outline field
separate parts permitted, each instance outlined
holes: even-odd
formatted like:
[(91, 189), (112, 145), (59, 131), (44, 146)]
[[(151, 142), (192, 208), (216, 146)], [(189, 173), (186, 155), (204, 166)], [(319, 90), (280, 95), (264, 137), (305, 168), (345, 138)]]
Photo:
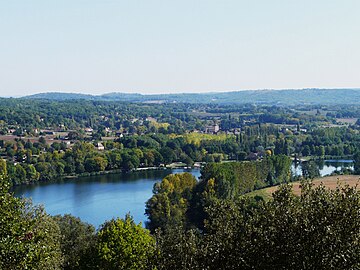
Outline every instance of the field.
[(340, 123), (353, 125), (357, 122), (358, 118), (337, 118), (336, 121)]
[[(14, 135), (0, 135), (0, 140), (2, 140), (5, 142), (10, 141), (14, 141), (17, 139), (22, 139), (25, 141), (29, 140), (30, 142), (35, 143), (33, 142), (38, 142), (40, 137), (35, 137), (31, 136), (25, 137), (21, 137)], [(58, 142), (62, 142), (59, 140), (57, 140), (55, 139), (55, 135), (46, 135), (44, 136), (43, 136), (48, 144), (51, 144), (56, 141)]]
[[(339, 183), (340, 185), (344, 185), (348, 184), (350, 186), (354, 186), (359, 185), (357, 188), (359, 189), (360, 183), (360, 176), (358, 175), (339, 175), (335, 176), (330, 176), (314, 179), (313, 182), (314, 186), (318, 186), (322, 183), (327, 187), (330, 189), (335, 189)], [(271, 187), (258, 190), (252, 192), (246, 195), (251, 197), (256, 196), (260, 196), (264, 198), (266, 200), (270, 199), (273, 192), (275, 192), (278, 188), (278, 186), (273, 186), (275, 187)], [(291, 183), (293, 187), (293, 190), (294, 194), (299, 195), (301, 194), (300, 182), (293, 182), (295, 183)]]
[(233, 137), (233, 135), (219, 134), (211, 134), (197, 133), (194, 132), (183, 135), (177, 135), (173, 134), (169, 135), (170, 138), (183, 137), (187, 143), (194, 144), (198, 146), (200, 145), (201, 141), (224, 141), (229, 138)]

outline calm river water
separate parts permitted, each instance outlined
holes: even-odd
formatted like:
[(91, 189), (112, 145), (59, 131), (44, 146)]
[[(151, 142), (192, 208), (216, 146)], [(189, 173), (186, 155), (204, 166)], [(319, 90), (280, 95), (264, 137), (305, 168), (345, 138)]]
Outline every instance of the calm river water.
[(82, 219), (82, 220), (94, 225), (96, 228), (105, 221), (115, 217), (119, 217), (124, 218), (126, 214), (130, 212), (136, 222), (145, 222), (148, 218), (144, 215), (145, 203), (152, 195), (152, 190), (154, 183), (161, 180), (167, 175), (173, 173), (190, 172), (196, 177), (200, 177), (200, 169), (187, 170), (181, 169), (168, 170), (141, 171), (125, 174), (112, 174), (71, 179), (61, 180), (49, 183), (40, 183), (32, 185), (16, 187), (14, 190), (15, 195), (21, 197), (32, 198), (33, 203), (44, 205), (47, 212), (52, 215), (63, 214), (69, 213)]
[[(342, 169), (348, 169), (353, 170), (354, 166), (353, 165), (353, 160), (322, 160), (316, 162), (319, 168), (319, 172), (321, 176), (331, 175), (330, 174), (336, 171), (340, 171)], [(295, 167), (294, 162), (291, 167), (292, 174), (295, 176), (300, 176), (302, 175), (302, 171), (301, 164), (300, 164), (296, 166)]]

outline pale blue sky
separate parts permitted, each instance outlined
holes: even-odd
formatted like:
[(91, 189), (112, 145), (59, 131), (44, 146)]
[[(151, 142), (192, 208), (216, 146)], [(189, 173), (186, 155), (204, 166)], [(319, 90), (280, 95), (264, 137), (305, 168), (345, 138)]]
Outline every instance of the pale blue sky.
[(121, 92), (160, 93), (222, 91), (270, 88), (274, 89), (319, 87), (324, 88), (360, 87), (360, 0), (180, 0), (126, 0), (0, 0), (0, 96), (16, 96), (49, 91), (80, 92), (97, 94), (116, 91)]

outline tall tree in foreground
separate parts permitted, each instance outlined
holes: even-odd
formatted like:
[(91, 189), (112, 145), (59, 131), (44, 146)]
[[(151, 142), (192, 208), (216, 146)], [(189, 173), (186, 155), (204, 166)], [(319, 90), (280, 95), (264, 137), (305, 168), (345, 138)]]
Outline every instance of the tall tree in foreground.
[(81, 269), (94, 269), (96, 262), (94, 259), (95, 249), (95, 243), (96, 239), (94, 226), (81, 221), (80, 218), (67, 214), (63, 216), (58, 215), (53, 217), (54, 221), (56, 222), (60, 229), (62, 237), (61, 238), (61, 249), (63, 253), (64, 257), (64, 262), (63, 266), (64, 270)]
[(143, 228), (141, 224), (137, 225), (128, 214), (125, 219), (114, 219), (105, 223), (98, 233), (97, 251), (99, 259), (99, 265), (100, 269), (113, 270), (138, 270), (151, 269), (152, 262), (155, 250), (155, 242), (149, 231)]
[(52, 218), (46, 214), (44, 210), (40, 207), (34, 207), (30, 203), (15, 197), (9, 192), (8, 182), (6, 179), (6, 165), (4, 160), (0, 160), (0, 269), (5, 269), (9, 270), (18, 269), (61, 269), (63, 259), (60, 247), (60, 232), (59, 228)]

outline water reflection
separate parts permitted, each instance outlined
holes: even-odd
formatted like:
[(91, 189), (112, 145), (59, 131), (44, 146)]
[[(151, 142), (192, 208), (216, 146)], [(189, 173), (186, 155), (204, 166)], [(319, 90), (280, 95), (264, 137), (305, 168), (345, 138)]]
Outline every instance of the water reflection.
[(155, 182), (159, 181), (169, 174), (174, 173), (180, 173), (186, 171), (191, 173), (198, 178), (200, 175), (200, 169), (184, 170), (179, 168), (174, 170), (142, 171), (125, 174), (113, 174), (85, 177), (74, 179), (61, 180), (50, 183), (39, 183), (35, 185), (15, 187), (14, 191), (16, 196), (32, 197), (34, 204), (44, 204), (47, 212), (53, 215), (69, 213), (79, 217), (83, 220), (97, 226), (114, 217), (123, 217), (129, 212), (133, 216), (135, 221), (144, 223), (147, 219), (144, 215), (145, 203), (152, 195), (152, 189)]
[[(329, 175), (335, 172), (339, 172), (345, 169), (353, 170), (354, 169), (353, 162), (352, 160), (318, 160), (315, 162), (318, 167), (320, 175), (320, 176), (324, 176)], [(293, 163), (291, 167), (291, 171), (293, 176), (296, 177), (302, 176), (302, 168), (301, 163)]]

